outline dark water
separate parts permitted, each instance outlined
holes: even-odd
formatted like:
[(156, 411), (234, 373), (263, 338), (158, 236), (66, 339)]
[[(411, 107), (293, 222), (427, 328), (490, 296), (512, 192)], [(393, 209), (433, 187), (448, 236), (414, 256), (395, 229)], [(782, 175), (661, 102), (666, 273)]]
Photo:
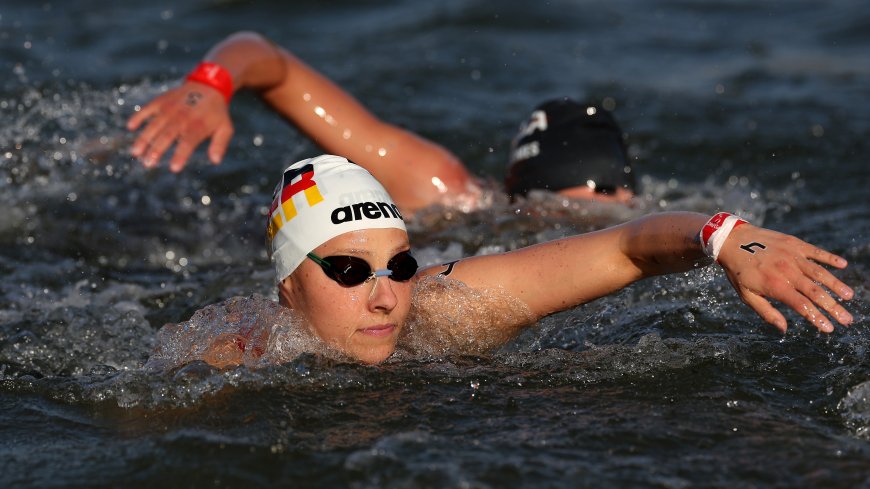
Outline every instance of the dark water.
[[(0, 354), (0, 487), (674, 487), (870, 487), (870, 372), (868, 335), (870, 96), (870, 11), (864, 1), (813, 2), (685, 1), (418, 2), (397, 0), (374, 2), (44, 2), (4, 1), (0, 9)], [(232, 102), (237, 132), (224, 165), (211, 167), (200, 152), (182, 175), (140, 169), (124, 152), (131, 139), (122, 126), (130, 112), (185, 73), (214, 42), (240, 28), (260, 30), (345, 86), (380, 116), (442, 142), (481, 176), (500, 179), (512, 131), (531, 108), (547, 97), (566, 95), (608, 104), (626, 129), (642, 187), (642, 205), (630, 211), (598, 206), (567, 206), (547, 195), (462, 216), (433, 210), (413, 224), (412, 239), (425, 263), (507, 249), (588, 230), (658, 210), (739, 211), (758, 223), (802, 237), (848, 258), (851, 267), (836, 274), (856, 289), (854, 326), (824, 337), (789, 313), (793, 326), (785, 337), (775, 333), (741, 304), (721, 273), (713, 269), (643, 282), (613, 296), (546, 319), (493, 356), (398, 360), (373, 368), (306, 355), (269, 368), (216, 371), (197, 363), (160, 374), (143, 370), (161, 324), (186, 320), (198, 309), (234, 296), (273, 295), (262, 235), (265, 210), (277, 170), (318, 150), (247, 94)]]

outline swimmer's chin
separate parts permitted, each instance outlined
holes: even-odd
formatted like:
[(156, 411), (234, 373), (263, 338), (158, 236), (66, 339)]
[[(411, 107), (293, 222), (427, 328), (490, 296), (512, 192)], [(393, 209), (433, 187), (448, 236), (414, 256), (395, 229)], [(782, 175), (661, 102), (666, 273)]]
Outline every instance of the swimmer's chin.
[(387, 360), (395, 351), (395, 343), (390, 343), (389, 345), (385, 345), (378, 347), (371, 347), (351, 352), (345, 352), (345, 356), (349, 357), (353, 361), (369, 365), (374, 365), (379, 364)]
[(393, 323), (384, 323), (361, 327), (355, 330), (351, 336), (347, 338), (346, 343), (343, 348), (333, 344), (333, 348), (337, 348), (353, 361), (371, 365), (382, 363), (392, 355), (395, 351), (398, 337), (401, 327)]

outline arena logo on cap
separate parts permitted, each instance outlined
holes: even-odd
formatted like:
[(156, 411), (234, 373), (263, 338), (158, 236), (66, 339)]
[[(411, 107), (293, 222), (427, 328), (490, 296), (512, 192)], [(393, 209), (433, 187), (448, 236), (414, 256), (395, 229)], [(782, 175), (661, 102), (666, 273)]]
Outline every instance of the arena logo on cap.
[[(307, 203), (311, 207), (323, 201), (323, 197), (320, 192), (314, 179), (314, 170), (312, 164), (308, 164), (296, 169), (288, 168), (283, 175), (283, 187), (273, 201), (269, 213), (271, 217), (267, 230), (267, 237), (271, 241), (284, 224), (292, 220), (298, 213), (292, 197), (300, 192), (304, 193)], [(283, 213), (275, 212), (280, 204)], [(293, 184), (293, 179), (301, 175), (300, 179)]]
[(364, 202), (336, 208), (331, 215), (331, 220), (333, 224), (339, 224), (356, 220), (369, 219), (391, 218), (404, 219), (399, 211), (398, 207), (394, 204), (383, 202)]

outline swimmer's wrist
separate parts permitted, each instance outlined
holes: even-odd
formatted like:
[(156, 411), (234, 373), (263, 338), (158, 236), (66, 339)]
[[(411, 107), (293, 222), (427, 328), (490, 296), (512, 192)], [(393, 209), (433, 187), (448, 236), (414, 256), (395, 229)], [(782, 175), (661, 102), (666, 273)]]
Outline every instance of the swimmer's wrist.
[(707, 256), (712, 258), (718, 262), (718, 257), (723, 245), (732, 231), (738, 226), (749, 222), (727, 212), (720, 212), (711, 217), (702, 228), (699, 234), (700, 244), (702, 249)]
[(228, 70), (216, 63), (210, 62), (201, 62), (188, 74), (185, 80), (203, 84), (218, 90), (223, 96), (227, 104), (229, 104), (233, 94), (233, 84), (232, 77)]

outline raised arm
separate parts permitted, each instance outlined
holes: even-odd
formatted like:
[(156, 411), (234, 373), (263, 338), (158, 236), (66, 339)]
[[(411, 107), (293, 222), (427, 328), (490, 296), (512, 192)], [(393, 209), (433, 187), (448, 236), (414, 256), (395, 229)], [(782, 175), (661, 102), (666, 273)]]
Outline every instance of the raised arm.
[[(698, 236), (708, 217), (693, 213), (664, 213), (649, 216), (612, 228), (541, 244), (503, 254), (469, 258), (454, 264), (449, 276), (476, 288), (499, 288), (526, 303), (537, 318), (602, 297), (646, 277), (689, 270), (713, 262), (703, 253)], [(822, 331), (829, 332), (834, 328), (820, 309), (844, 325), (850, 324), (853, 318), (830, 295), (829, 290), (844, 299), (851, 299), (853, 291), (819, 264), (842, 268), (847, 265), (845, 260), (791, 236), (745, 224), (734, 229), (724, 242), (718, 260), (743, 300), (765, 320), (783, 331), (787, 328), (785, 318), (767, 301), (772, 299), (783, 303), (800, 313)], [(445, 266), (424, 269), (423, 274), (446, 273)], [(763, 247), (751, 246), (746, 250), (751, 243), (760, 243)]]
[[(463, 205), (474, 200), (479, 192), (477, 184), (458, 159), (443, 147), (396, 126), (381, 121), (349, 94), (287, 51), (276, 46), (258, 34), (242, 31), (217, 44), (203, 60), (219, 64), (231, 75), (233, 90), (254, 89), (272, 108), (328, 152), (341, 155), (368, 169), (384, 185), (401, 208), (411, 211), (436, 203)], [(170, 170), (177, 172), (182, 170), (194, 149), (205, 139), (212, 138), (208, 151), (209, 159), (216, 164), (222, 160), (233, 131), (226, 102), (219, 91), (201, 83), (186, 81), (176, 88), (158, 97), (129, 119), (128, 129), (137, 131), (146, 120), (147, 125), (132, 146), (131, 152), (149, 167), (156, 166), (165, 152), (175, 143), (176, 148), (170, 163)]]
[[(191, 81), (183, 81), (179, 86), (159, 96), (131, 116), (127, 123), (128, 130), (134, 131), (147, 124), (131, 146), (131, 154), (141, 160), (146, 167), (155, 167), (170, 147), (176, 145), (170, 164), (171, 171), (180, 172), (197, 146), (205, 140), (211, 138), (207, 154), (211, 162), (217, 165), (222, 160), (233, 131), (227, 102), (220, 91), (208, 85)], [(246, 88), (261, 91), (279, 85), (286, 76), (286, 67), (280, 52), (261, 37), (252, 33), (237, 33), (218, 44), (205, 56), (204, 61), (217, 63), (229, 73), (233, 92)]]

